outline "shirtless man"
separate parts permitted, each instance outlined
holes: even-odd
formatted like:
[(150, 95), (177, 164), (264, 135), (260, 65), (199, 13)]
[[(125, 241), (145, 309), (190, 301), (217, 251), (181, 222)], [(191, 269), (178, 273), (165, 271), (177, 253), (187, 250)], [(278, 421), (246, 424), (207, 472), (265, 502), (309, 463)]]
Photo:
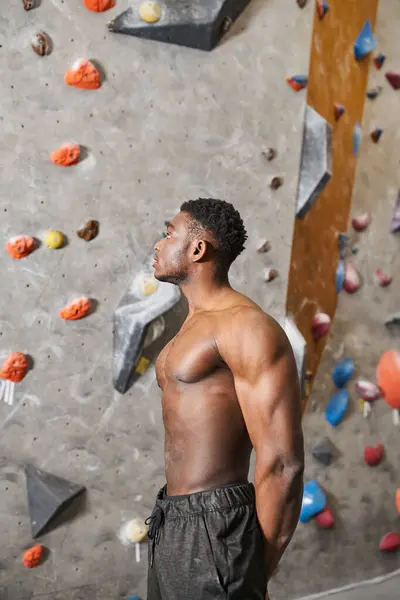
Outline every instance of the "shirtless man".
[[(162, 406), (165, 429), (165, 464), (167, 485), (160, 490), (149, 523), (148, 600), (268, 600), (267, 585), (296, 528), (302, 500), (304, 455), (301, 416), (300, 388), (292, 348), (282, 328), (255, 303), (230, 287), (228, 276), (230, 265), (242, 251), (247, 237), (241, 217), (231, 204), (219, 200), (200, 199), (183, 203), (179, 214), (169, 223), (166, 236), (155, 245), (154, 272), (158, 280), (178, 285), (188, 301), (189, 313), (178, 334), (161, 352), (156, 364), (157, 379), (162, 392)], [(247, 480), (252, 447), (255, 451), (255, 486)]]

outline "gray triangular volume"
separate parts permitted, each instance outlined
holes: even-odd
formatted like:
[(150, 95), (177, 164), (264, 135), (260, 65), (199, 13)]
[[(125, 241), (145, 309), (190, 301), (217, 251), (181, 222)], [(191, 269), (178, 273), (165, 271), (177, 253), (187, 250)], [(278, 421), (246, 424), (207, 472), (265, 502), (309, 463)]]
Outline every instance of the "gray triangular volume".
[(39, 535), (54, 516), (70, 501), (85, 490), (84, 486), (74, 484), (66, 480), (36, 468), (31, 465), (26, 465), (25, 470), (29, 511), (31, 523), (32, 537), (35, 538)]
[(145, 296), (140, 288), (140, 276), (154, 277), (154, 271), (152, 267), (154, 256), (153, 250), (145, 260), (126, 291), (114, 313), (113, 372), (113, 384), (115, 389), (122, 394), (126, 392), (133, 372), (137, 365), (141, 355), (149, 326), (153, 321), (167, 312), (179, 301), (181, 294), (178, 286), (165, 282), (159, 282), (156, 290), (153, 294)]
[(323, 464), (326, 466), (329, 466), (332, 460), (333, 454), (333, 447), (331, 441), (326, 437), (321, 440), (315, 444), (312, 450), (312, 455)]
[(307, 105), (305, 113), (301, 160), (297, 199), (296, 206), (296, 216), (301, 219), (304, 218), (317, 199), (320, 194), (331, 178), (332, 174), (332, 129), (329, 123), (314, 109)]
[(135, 5), (114, 18), (108, 25), (110, 31), (158, 41), (190, 47), (208, 51), (214, 48), (230, 26), (237, 18), (251, 0), (163, 0), (159, 2), (161, 9), (161, 19), (154, 23), (146, 23), (140, 18), (139, 13), (140, 0), (136, 1)]

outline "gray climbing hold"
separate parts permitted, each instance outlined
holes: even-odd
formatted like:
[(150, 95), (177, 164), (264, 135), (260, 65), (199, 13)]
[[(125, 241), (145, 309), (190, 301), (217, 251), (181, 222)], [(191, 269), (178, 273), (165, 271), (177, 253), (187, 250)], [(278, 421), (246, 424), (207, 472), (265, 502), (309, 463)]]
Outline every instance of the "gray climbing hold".
[(34, 539), (40, 535), (53, 517), (69, 504), (72, 500), (80, 494), (85, 491), (85, 487), (80, 485), (74, 484), (66, 480), (36, 468), (31, 465), (26, 465), (25, 470), (29, 511), (31, 524), (32, 536)]
[(186, 46), (208, 51), (214, 48), (230, 27), (243, 11), (251, 0), (164, 0), (160, 19), (153, 23), (147, 23), (142, 20), (136, 7), (131, 7), (113, 19), (108, 26), (110, 31), (158, 41)]
[(389, 332), (393, 335), (400, 335), (400, 313), (398, 313), (388, 317), (388, 318), (384, 323)]
[(346, 258), (347, 253), (349, 245), (349, 237), (347, 234), (343, 233), (338, 233), (338, 246), (340, 259), (342, 259)]
[(326, 466), (330, 466), (333, 456), (333, 446), (329, 438), (325, 437), (314, 445), (312, 452), (313, 457), (319, 461)]
[(332, 129), (328, 122), (317, 112), (309, 106), (306, 106), (303, 135), (301, 163), (296, 206), (296, 216), (301, 219), (305, 217), (331, 178), (332, 174)]
[(113, 384), (116, 390), (122, 394), (126, 392), (132, 374), (138, 363), (143, 349), (150, 324), (169, 310), (178, 302), (181, 296), (179, 288), (173, 284), (155, 281), (152, 265), (154, 257), (154, 250), (148, 256), (126, 292), (120, 302), (114, 313), (114, 338), (113, 361)]

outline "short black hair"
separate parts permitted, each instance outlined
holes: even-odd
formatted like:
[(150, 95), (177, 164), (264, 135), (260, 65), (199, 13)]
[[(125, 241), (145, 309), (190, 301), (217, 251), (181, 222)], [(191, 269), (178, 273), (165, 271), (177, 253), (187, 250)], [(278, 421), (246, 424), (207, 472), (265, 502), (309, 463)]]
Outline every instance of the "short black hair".
[(227, 270), (235, 259), (241, 254), (245, 247), (244, 244), (248, 236), (242, 219), (238, 211), (234, 208), (232, 204), (222, 200), (209, 198), (198, 198), (200, 199), (186, 201), (181, 205), (180, 210), (189, 214), (193, 221), (193, 227), (189, 229), (198, 234), (200, 228), (210, 233), (217, 245), (217, 249), (216, 257), (219, 267)]

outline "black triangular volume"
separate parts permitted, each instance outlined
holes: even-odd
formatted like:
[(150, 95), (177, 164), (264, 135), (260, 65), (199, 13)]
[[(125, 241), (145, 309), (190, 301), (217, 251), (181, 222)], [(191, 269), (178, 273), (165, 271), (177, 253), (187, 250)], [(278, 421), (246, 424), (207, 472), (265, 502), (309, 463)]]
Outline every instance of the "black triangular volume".
[(32, 535), (33, 539), (37, 538), (54, 516), (60, 512), (68, 503), (81, 493), (85, 491), (85, 487), (70, 482), (66, 480), (36, 468), (31, 465), (26, 465), (25, 470), (29, 511), (31, 523)]
[(190, 0), (164, 0), (162, 8), (161, 18), (156, 23), (146, 23), (139, 17), (139, 1), (135, 7), (131, 7), (113, 19), (108, 26), (110, 31), (167, 43), (190, 47), (208, 51), (213, 49), (228, 30), (231, 25), (244, 10), (251, 0)]

